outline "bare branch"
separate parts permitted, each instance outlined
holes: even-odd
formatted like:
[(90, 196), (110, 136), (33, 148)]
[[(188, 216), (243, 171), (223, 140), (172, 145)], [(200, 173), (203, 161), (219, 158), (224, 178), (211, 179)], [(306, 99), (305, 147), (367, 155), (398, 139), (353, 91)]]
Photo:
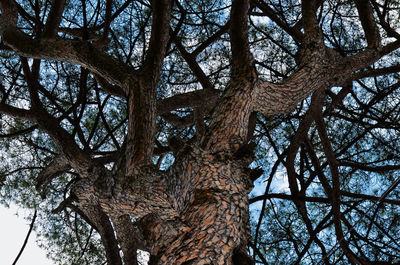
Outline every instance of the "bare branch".
[(373, 77), (385, 75), (387, 74), (400, 72), (400, 65), (396, 65), (387, 67), (383, 68), (375, 69), (370, 69), (363, 71), (358, 72), (354, 74), (352, 78), (355, 80), (367, 77)]
[(201, 108), (206, 111), (211, 110), (215, 105), (217, 101), (219, 90), (196, 90), (196, 91), (180, 94), (157, 101), (157, 114), (159, 115), (164, 114), (176, 109), (186, 107), (197, 107)]
[(400, 165), (391, 165), (373, 166), (367, 165), (360, 163), (349, 161), (340, 161), (340, 166), (344, 166), (351, 167), (357, 169), (364, 170), (362, 171), (377, 172), (385, 172), (389, 171), (396, 170), (400, 169)]
[(91, 222), (93, 222), (99, 233), (106, 252), (107, 264), (122, 265), (121, 256), (120, 258), (118, 243), (115, 237), (114, 230), (110, 221), (107, 215), (102, 210), (100, 205), (92, 204), (83, 204), (81, 208), (84, 214), (89, 218)]
[(5, 114), (12, 117), (20, 119), (34, 122), (36, 121), (36, 117), (35, 116), (31, 111), (24, 109), (19, 108), (9, 105), (2, 103), (0, 103), (0, 112), (1, 114)]
[(67, 171), (71, 168), (68, 161), (64, 156), (60, 155), (58, 155), (53, 159), (51, 163), (42, 170), (38, 175), (36, 179), (36, 189), (38, 189), (47, 184), (53, 179), (63, 173)]
[(168, 43), (169, 31), (169, 25), (172, 0), (154, 0), (152, 3), (153, 21), (149, 48), (146, 54), (146, 58), (144, 63), (140, 70), (141, 79), (135, 83), (131, 83), (128, 99), (129, 116), (126, 154), (127, 158), (127, 175), (131, 174), (134, 166), (139, 166), (145, 164), (151, 163), (151, 159), (154, 147), (155, 126), (156, 116), (156, 106), (155, 102), (156, 94), (156, 87)]
[(394, 29), (390, 26), (390, 24), (385, 20), (385, 16), (386, 8), (383, 13), (381, 12), (377, 3), (375, 0), (371, 0), (373, 6), (378, 15), (379, 21), (384, 30), (387, 32), (389, 37), (393, 37), (397, 39), (398, 40), (400, 40), (400, 33), (399, 33)]
[(16, 265), (25, 248), (29, 238), (34, 226), (34, 224), (36, 220), (37, 214), (37, 210), (35, 209), (33, 217), (27, 234), (25, 238), (24, 242), (17, 256), (12, 264), (12, 265)]
[(108, 38), (108, 34), (110, 30), (110, 26), (112, 19), (112, 5), (113, 1), (111, 0), (107, 0), (106, 3), (106, 7), (104, 27), (103, 38), (106, 39)]
[(183, 45), (181, 43), (178, 38), (174, 38), (174, 42), (179, 51), (182, 55), (186, 62), (189, 66), (192, 71), (193, 72), (204, 89), (213, 89), (213, 85), (211, 83), (209, 79), (196, 61), (194, 56), (187, 52)]
[(230, 21), (229, 21), (223, 26), (209, 38), (201, 44), (194, 50), (193, 50), (191, 54), (195, 59), (199, 53), (200, 54), (204, 49), (205, 49), (212, 43), (214, 42), (229, 30), (230, 26)]
[(315, 43), (318, 47), (319, 46), (323, 45), (323, 36), (320, 28), (319, 25), (316, 14), (317, 5), (316, 1), (312, 0), (305, 0), (301, 2), (302, 6), (302, 18), (304, 33), (304, 39), (305, 43), (304, 43), (306, 46), (311, 45), (313, 46)]
[(340, 208), (341, 202), (340, 195), (340, 180), (338, 168), (338, 162), (334, 153), (332, 149), (323, 119), (322, 112), (319, 112), (315, 117), (316, 122), (319, 136), (321, 140), (322, 145), (327, 158), (330, 169), (332, 176), (332, 209), (334, 217), (334, 222), (335, 232), (338, 239), (340, 245), (344, 252), (346, 256), (352, 263), (359, 264), (361, 263), (359, 259), (353, 251), (349, 248), (348, 243), (345, 239), (343, 232), (341, 221), (341, 216), (342, 214)]
[(38, 81), (34, 79), (28, 65), (26, 58), (21, 57), (21, 62), (24, 72), (24, 76), (28, 84), (31, 100), (32, 107), (30, 113), (35, 116), (35, 120), (40, 128), (46, 131), (58, 145), (63, 153), (70, 162), (72, 167), (84, 176), (88, 176), (88, 170), (92, 165), (92, 161), (89, 155), (82, 150), (76, 143), (72, 135), (59, 125), (59, 121), (45, 110), (38, 96)]
[(58, 28), (61, 21), (63, 10), (64, 10), (65, 0), (53, 0), (52, 6), (48, 15), (45, 26), (43, 34), (44, 39), (45, 38), (55, 38), (57, 34)]
[[(310, 127), (313, 121), (314, 117), (318, 113), (322, 111), (322, 109), (325, 97), (325, 94), (323, 90), (317, 90), (313, 95), (310, 108), (299, 125), (298, 129), (296, 133), (293, 137), (290, 145), (288, 149), (288, 153), (286, 161), (286, 165), (288, 176), (289, 187), (291, 192), (293, 196), (299, 196), (299, 188), (297, 182), (295, 168), (295, 159), (300, 146), (306, 138)], [(300, 207), (300, 201), (296, 204)], [(301, 207), (305, 207), (304, 205)]]
[(362, 0), (355, 0), (355, 2), (359, 15), (364, 32), (368, 43), (368, 47), (373, 48), (381, 47), (380, 46), (381, 44), (380, 39), (379, 30), (376, 24), (372, 8), (370, 1)]
[(69, 62), (79, 64), (108, 80), (122, 87), (126, 87), (128, 79), (132, 78), (134, 71), (124, 64), (119, 62), (109, 55), (95, 48), (89, 43), (78, 40), (46, 39), (33, 39), (17, 29), (18, 10), (13, 0), (3, 0), (0, 2), (2, 11), (3, 12), (0, 19), (0, 33), (5, 43), (9, 46), (21, 56), (42, 59), (55, 60)]
[(274, 22), (296, 40), (296, 41), (301, 42), (303, 38), (303, 34), (299, 29), (295, 27), (291, 27), (288, 25), (278, 17), (274, 10), (265, 3), (263, 1), (255, 0), (250, 0), (251, 3), (257, 7), (265, 14)]
[(232, 56), (232, 76), (235, 77), (238, 75), (244, 75), (252, 78), (256, 75), (254, 65), (254, 59), (252, 53), (251, 55), (248, 39), (248, 12), (249, 4), (248, 0), (234, 0), (232, 3), (230, 18), (230, 37)]

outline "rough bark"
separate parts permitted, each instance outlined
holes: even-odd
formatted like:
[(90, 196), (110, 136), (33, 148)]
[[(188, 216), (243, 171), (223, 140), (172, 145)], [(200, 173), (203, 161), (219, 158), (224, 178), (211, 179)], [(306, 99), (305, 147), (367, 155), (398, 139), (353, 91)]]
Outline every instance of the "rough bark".
[[(278, 84), (259, 79), (249, 47), (247, 27), (249, 1), (237, 0), (232, 1), (231, 19), (220, 35), (229, 28), (232, 52), (232, 76), (220, 98), (195, 60), (196, 50), (190, 55), (176, 39), (176, 46), (205, 89), (156, 101), (157, 84), (169, 41), (169, 28), (172, 0), (151, 0), (153, 19), (149, 48), (146, 52), (144, 63), (136, 72), (87, 42), (80, 40), (67, 40), (55, 37), (60, 22), (64, 1), (55, 1), (51, 10), (43, 39), (32, 39), (17, 28), (18, 11), (12, 0), (0, 0), (2, 14), (0, 22), (2, 39), (17, 53), (22, 56), (70, 62), (82, 65), (97, 75), (104, 91), (122, 97), (127, 97), (128, 113), (128, 130), (126, 139), (112, 170), (108, 170), (75, 143), (73, 136), (60, 126), (59, 121), (46, 112), (40, 102), (37, 83), (25, 59), (24, 67), (25, 77), (29, 87), (32, 104), (30, 111), (0, 103), (0, 112), (18, 118), (34, 122), (51, 136), (59, 147), (61, 153), (42, 173), (38, 179), (38, 184), (47, 182), (57, 175), (71, 168), (80, 175), (80, 180), (73, 185), (72, 193), (82, 211), (98, 230), (106, 249), (108, 265), (122, 264), (118, 246), (123, 250), (125, 264), (136, 264), (136, 249), (148, 250), (151, 255), (150, 264), (164, 265), (217, 264), (222, 265), (253, 264), (246, 251), (249, 237), (249, 202), (248, 195), (252, 187), (249, 165), (251, 161), (250, 150), (245, 151), (255, 126), (254, 113), (259, 112), (267, 116), (291, 112), (299, 102), (314, 92), (320, 92), (334, 85), (343, 83), (346, 76), (372, 63), (382, 56), (379, 37), (371, 13), (372, 8), (361, 1), (356, 1), (368, 43), (365, 50), (353, 56), (343, 57), (332, 49), (325, 46), (315, 13), (317, 6), (311, 1), (302, 1), (304, 33), (288, 26), (271, 14), (272, 10), (267, 6), (256, 1), (252, 1), (287, 31), (292, 33), (302, 45), (297, 54), (298, 67), (294, 74)], [(154, 150), (156, 117), (178, 108), (187, 106), (196, 108), (193, 120), (200, 127), (199, 142), (172, 146), (176, 162), (166, 171), (161, 171), (152, 164)], [(333, 215), (339, 220), (335, 225), (338, 234), (343, 236), (340, 220), (340, 191), (336, 159), (333, 154), (328, 159), (334, 176), (333, 191)], [(290, 182), (292, 195), (300, 199), (306, 195), (299, 193), (294, 173)], [(105, 38), (111, 21), (111, 1), (107, 1), (108, 5), (104, 34)], [(349, 260), (357, 263), (357, 257), (347, 248)], [(210, 113), (209, 126), (204, 126), (203, 115)], [(326, 138), (322, 124), (319, 116), (321, 138)], [(328, 145), (323, 145), (327, 153), (332, 153)], [(311, 123), (311, 118), (303, 125), (308, 128)], [(292, 146), (296, 153), (300, 145), (296, 144)], [(324, 186), (330, 191), (329, 183), (325, 180)], [(129, 217), (134, 217), (137, 221), (133, 224)], [(114, 230), (118, 233), (115, 239)]]
[(138, 78), (129, 84), (128, 103), (129, 114), (128, 121), (127, 147), (126, 151), (127, 161), (126, 175), (130, 175), (135, 167), (151, 163), (153, 151), (153, 140), (155, 136), (156, 114), (156, 90), (161, 68), (166, 51), (169, 33), (168, 28), (170, 17), (172, 0), (156, 0), (152, 1), (153, 17), (152, 28), (150, 42), (145, 61), (139, 72), (141, 73)]
[[(141, 173), (150, 178), (159, 180), (146, 184), (133, 181), (114, 185), (125, 188), (117, 188), (111, 191), (112, 198), (106, 196), (110, 191), (104, 191), (105, 185), (83, 179), (75, 188), (74, 194), (82, 201), (98, 201), (109, 215), (121, 215), (127, 212), (132, 215), (141, 218), (141, 228), (144, 232), (146, 239), (150, 241), (151, 264), (239, 264), (234, 259), (247, 259), (245, 247), (249, 236), (248, 209), (248, 200), (247, 196), (252, 186), (248, 179), (247, 165), (241, 160), (236, 160), (227, 157), (223, 159), (203, 149), (190, 147), (182, 149), (178, 155), (177, 166), (162, 175), (156, 176), (154, 169), (147, 168), (145, 172), (137, 172), (137, 179), (142, 178)], [(157, 186), (161, 187), (158, 192), (153, 188)], [(88, 195), (88, 190), (93, 190), (92, 194)]]

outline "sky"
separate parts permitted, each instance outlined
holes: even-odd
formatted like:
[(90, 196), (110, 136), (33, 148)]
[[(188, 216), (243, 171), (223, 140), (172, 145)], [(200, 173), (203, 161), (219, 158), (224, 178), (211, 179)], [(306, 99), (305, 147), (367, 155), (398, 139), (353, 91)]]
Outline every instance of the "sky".
[[(11, 208), (6, 208), (0, 204), (0, 265), (11, 265), (18, 254), (22, 246), (29, 229), (30, 220), (24, 219), (24, 212), (11, 204)], [(36, 235), (33, 230), (25, 249), (17, 263), (17, 265), (30, 265), (34, 264), (47, 265), (54, 265), (46, 256), (45, 250), (39, 248), (36, 244)], [(20, 216), (14, 215), (19, 211)]]
[[(27, 233), (28, 233), (31, 220), (26, 220), (24, 217), (24, 211), (19, 209), (13, 205), (9, 208), (0, 205), (0, 265), (12, 265), (22, 246)], [(36, 235), (33, 230), (24, 251), (18, 261), (16, 265), (55, 265), (52, 261), (46, 258), (46, 252), (37, 246), (36, 242)], [(149, 258), (148, 254), (142, 252), (142, 264), (146, 264)], [(15, 215), (18, 212), (20, 216)]]

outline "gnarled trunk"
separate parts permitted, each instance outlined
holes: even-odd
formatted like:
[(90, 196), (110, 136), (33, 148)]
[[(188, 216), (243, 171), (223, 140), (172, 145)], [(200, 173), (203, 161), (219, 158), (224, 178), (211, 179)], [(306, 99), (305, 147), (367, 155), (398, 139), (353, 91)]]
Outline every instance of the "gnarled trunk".
[[(181, 164), (182, 172), (176, 172), (175, 168), (170, 171), (183, 180), (180, 189), (174, 189), (172, 198), (179, 214), (179, 220), (181, 231), (169, 242), (160, 242), (152, 251), (155, 257), (151, 264), (240, 264), (234, 261), (241, 253), (246, 253), (245, 249), (249, 235), (248, 197), (249, 185), (246, 181), (247, 175), (245, 175), (244, 168), (236, 161), (222, 161), (204, 151), (199, 150), (188, 155), (185, 162)], [(154, 226), (149, 227), (152, 236), (156, 239), (169, 232), (171, 223), (160, 227)]]
[[(154, 193), (154, 197), (164, 197), (163, 202), (154, 198), (144, 198), (151, 196), (147, 191), (138, 196), (139, 190), (144, 186), (135, 186), (135, 180), (128, 184), (119, 184), (116, 177), (115, 190), (101, 189), (110, 185), (100, 185), (98, 180), (90, 183), (86, 179), (77, 184), (74, 191), (83, 207), (98, 200), (104, 211), (110, 216), (117, 216), (131, 211), (141, 218), (134, 224), (139, 227), (143, 237), (147, 242), (147, 250), (151, 255), (150, 264), (252, 264), (251, 260), (246, 253), (246, 246), (248, 242), (250, 229), (249, 225), (248, 196), (252, 186), (249, 180), (249, 171), (247, 167), (246, 159), (235, 160), (234, 156), (223, 157), (220, 153), (216, 155), (197, 147), (186, 147), (178, 153), (174, 164), (167, 172), (146, 171), (161, 184), (159, 191)], [(165, 192), (163, 196), (159, 195), (161, 191)], [(113, 200), (108, 196), (112, 194)]]
[[(141, 249), (151, 252), (150, 264), (229, 264), (253, 264), (245, 251), (250, 232), (248, 194), (252, 187), (246, 147), (255, 126), (254, 113), (258, 112), (268, 116), (291, 112), (299, 102), (313, 93), (353, 80), (350, 74), (370, 65), (399, 44), (387, 46), (385, 52), (380, 46), (379, 30), (375, 23), (371, 5), (361, 0), (355, 0), (368, 45), (365, 50), (354, 55), (343, 57), (333, 49), (327, 46), (316, 13), (323, 1), (301, 1), (301, 29), (277, 22), (281, 26), (288, 29), (299, 44), (297, 55), (297, 70), (278, 84), (259, 78), (248, 39), (249, 0), (233, 0), (228, 24), (231, 54), (231, 78), (222, 90), (213, 89), (212, 84), (196, 60), (196, 51), (189, 53), (179, 39), (179, 29), (174, 33), (170, 19), (174, 4), (179, 5), (177, 0), (151, 0), (151, 31), (148, 47), (143, 53), (143, 62), (137, 70), (99, 49), (100, 43), (88, 42), (84, 32), (82, 40), (57, 37), (66, 1), (55, 1), (41, 38), (39, 34), (33, 38), (20, 30), (18, 22), (19, 10), (14, 0), (0, 0), (0, 34), (3, 41), (20, 56), (79, 64), (85, 68), (85, 83), (90, 72), (96, 75), (106, 93), (127, 99), (128, 116), (124, 147), (120, 149), (117, 139), (113, 138), (117, 148), (113, 158), (101, 157), (107, 161), (100, 162), (94, 150), (90, 150), (92, 134), (87, 141), (82, 133), (80, 143), (75, 142), (75, 137), (59, 123), (69, 114), (56, 117), (47, 112), (37, 88), (41, 84), (31, 70), (27, 59), (21, 59), (28, 87), (31, 106), (29, 110), (6, 104), (7, 95), (0, 105), (0, 113), (32, 122), (52, 137), (61, 152), (38, 178), (38, 186), (49, 182), (59, 174), (71, 169), (82, 179), (73, 184), (72, 196), (64, 203), (83, 216), (99, 233), (107, 253), (107, 262), (111, 265), (122, 264), (120, 248), (126, 265), (137, 265), (136, 250)], [(152, 163), (156, 141), (157, 117), (182, 107), (193, 108), (191, 123), (195, 125), (197, 135), (184, 146), (169, 144), (175, 155), (175, 163), (166, 171), (160, 171)], [(183, 58), (198, 78), (203, 90), (180, 94), (167, 99), (157, 100), (157, 86), (164, 61), (171, 43), (175, 43)], [(293, 196), (299, 193), (294, 166), (292, 172), (288, 172), (289, 186)], [(102, 40), (106, 39), (111, 21), (112, 1), (107, 1), (105, 27)], [(273, 9), (258, 1), (252, 1), (254, 5), (268, 13)], [(69, 123), (73, 131), (78, 130), (81, 118)], [(299, 145), (291, 145), (294, 157), (285, 161), (289, 164), (293, 162)], [(104, 164), (114, 163), (114, 170), (107, 170)], [(340, 208), (337, 202), (335, 215), (340, 216)], [(339, 234), (343, 235), (338, 222), (335, 227)], [(349, 250), (346, 254), (351, 261), (354, 255)], [(272, 16), (273, 20), (279, 20), (277, 16)], [(111, 129), (106, 137), (112, 136)], [(330, 153), (329, 146), (323, 146)], [(334, 155), (329, 161), (336, 161)], [(201, 95), (201, 100), (193, 99)], [(75, 199), (77, 204), (70, 203)]]

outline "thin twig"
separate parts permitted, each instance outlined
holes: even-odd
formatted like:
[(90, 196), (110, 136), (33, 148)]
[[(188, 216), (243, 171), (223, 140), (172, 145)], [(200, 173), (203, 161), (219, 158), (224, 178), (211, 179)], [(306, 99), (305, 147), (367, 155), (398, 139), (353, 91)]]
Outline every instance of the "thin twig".
[(15, 265), (19, 259), (23, 252), (25, 248), (31, 233), (33, 229), (34, 224), (36, 220), (37, 214), (37, 210), (35, 209), (33, 217), (31, 222), (30, 227), (23, 244), (17, 256), (12, 264), (13, 265)]
[(335, 252), (339, 245), (342, 240), (344, 240), (346, 236), (354, 230), (356, 225), (365, 217), (366, 217), (369, 212), (383, 200), (388, 196), (390, 192), (396, 188), (400, 183), (400, 177), (398, 177), (398, 179), (394, 182), (391, 185), (381, 196), (372, 206), (368, 208), (368, 209), (353, 226), (351, 226), (349, 230), (343, 235), (343, 238), (338, 241), (332, 248), (316, 265), (320, 265)]

